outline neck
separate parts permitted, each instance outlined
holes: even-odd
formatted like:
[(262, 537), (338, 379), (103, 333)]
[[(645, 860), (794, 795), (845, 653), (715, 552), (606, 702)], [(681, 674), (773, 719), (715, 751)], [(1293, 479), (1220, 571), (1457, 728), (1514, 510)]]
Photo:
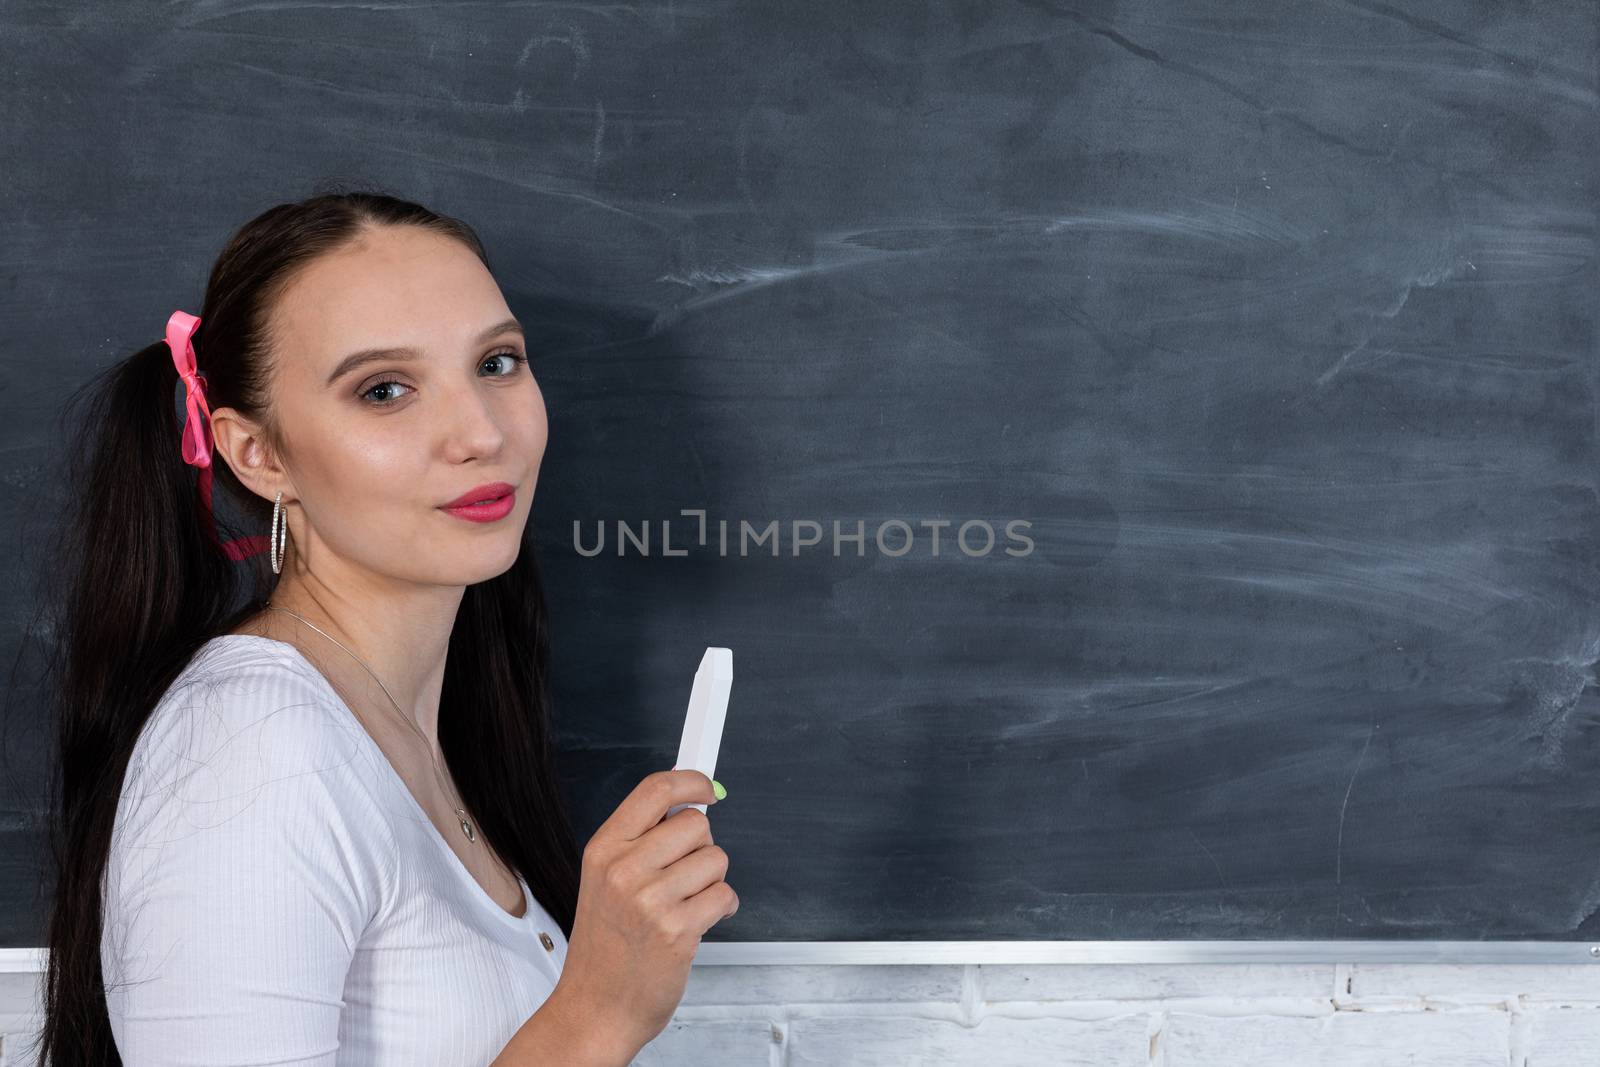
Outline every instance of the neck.
[(264, 612), (253, 621), (255, 632), (295, 645), (333, 681), (337, 678), (371, 682), (368, 671), (382, 683), (376, 697), (394, 703), (424, 736), (433, 755), (438, 756), (438, 709), (450, 633), (463, 589), (455, 588), (447, 612), (434, 587), (426, 596), (336, 592), (326, 584), (289, 574), (287, 568), (268, 604), (284, 610)]

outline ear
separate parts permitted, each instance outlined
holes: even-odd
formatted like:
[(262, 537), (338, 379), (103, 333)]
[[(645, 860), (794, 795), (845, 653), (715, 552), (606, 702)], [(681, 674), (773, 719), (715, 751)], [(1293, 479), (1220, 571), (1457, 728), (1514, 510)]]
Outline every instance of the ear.
[(210, 418), (213, 447), (213, 463), (224, 461), (245, 487), (268, 501), (274, 501), (280, 491), (288, 501), (297, 497), (290, 479), (271, 449), (264, 433), (259, 425), (233, 408), (226, 407), (212, 410)]

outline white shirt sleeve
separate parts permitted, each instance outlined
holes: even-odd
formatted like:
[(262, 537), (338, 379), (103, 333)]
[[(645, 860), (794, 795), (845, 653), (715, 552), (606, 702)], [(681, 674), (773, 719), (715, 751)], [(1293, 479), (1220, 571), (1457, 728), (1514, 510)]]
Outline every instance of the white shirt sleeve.
[(105, 883), (101, 960), (113, 1037), (126, 1067), (292, 1064), (332, 1067), (337, 1054), (344, 983), (358, 940), (393, 888), (395, 840), (358, 766), (362, 751), (350, 725), (336, 718), (311, 680), (282, 665), (261, 661), (184, 683), (164, 695), (137, 742), (120, 795)]

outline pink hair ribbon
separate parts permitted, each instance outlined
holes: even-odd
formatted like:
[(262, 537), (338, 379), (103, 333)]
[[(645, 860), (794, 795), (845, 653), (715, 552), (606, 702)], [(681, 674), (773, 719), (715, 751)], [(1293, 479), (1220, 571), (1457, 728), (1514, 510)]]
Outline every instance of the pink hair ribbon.
[(205, 531), (210, 540), (220, 546), (229, 560), (238, 561), (269, 550), (271, 540), (266, 536), (254, 536), (235, 539), (223, 543), (218, 540), (212, 508), (213, 471), (212, 466), (213, 453), (209, 423), (210, 410), (205, 395), (205, 376), (198, 371), (192, 339), (200, 324), (200, 318), (176, 309), (167, 321), (165, 341), (171, 351), (174, 364), (186, 390), (186, 416), (181, 436), (181, 453), (185, 462), (198, 468), (199, 511)]

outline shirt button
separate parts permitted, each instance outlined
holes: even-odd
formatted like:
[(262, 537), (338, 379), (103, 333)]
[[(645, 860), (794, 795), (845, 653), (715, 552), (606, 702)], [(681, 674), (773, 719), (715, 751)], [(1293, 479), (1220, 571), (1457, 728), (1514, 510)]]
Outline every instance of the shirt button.
[(547, 932), (540, 931), (539, 937), (541, 942), (547, 951), (553, 952), (554, 948), (553, 941)]

